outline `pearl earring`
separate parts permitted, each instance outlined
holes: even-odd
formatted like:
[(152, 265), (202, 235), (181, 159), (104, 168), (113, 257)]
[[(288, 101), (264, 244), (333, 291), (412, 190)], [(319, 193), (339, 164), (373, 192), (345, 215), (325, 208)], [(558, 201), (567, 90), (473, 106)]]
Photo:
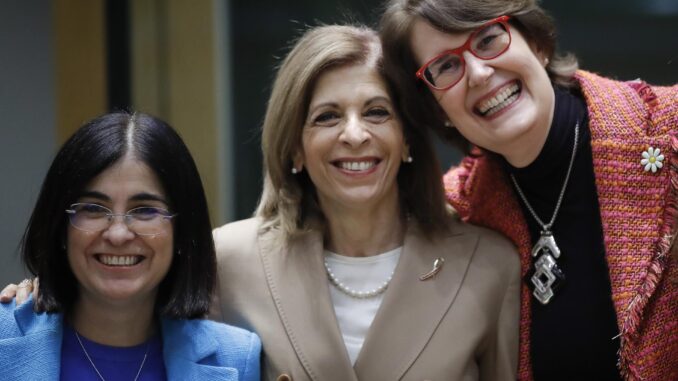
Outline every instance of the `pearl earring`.
[(299, 171), (298, 172), (297, 168), (293, 167), (291, 169), (291, 173), (293, 174), (297, 174)]
[(412, 156), (408, 156), (404, 161), (407, 163), (412, 163), (413, 161), (413, 160)]
[(450, 121), (449, 120), (445, 120), (444, 125), (446, 127), (452, 127), (452, 125)]

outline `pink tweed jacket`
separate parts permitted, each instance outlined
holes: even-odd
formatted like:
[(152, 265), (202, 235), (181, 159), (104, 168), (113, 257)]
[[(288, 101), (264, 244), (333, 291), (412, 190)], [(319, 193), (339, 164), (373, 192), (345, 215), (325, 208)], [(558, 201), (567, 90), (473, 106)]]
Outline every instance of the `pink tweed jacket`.
[[(619, 82), (580, 70), (575, 77), (581, 87), (588, 108), (594, 171), (599, 200), (607, 262), (609, 267), (613, 301), (621, 336), (619, 367), (625, 380), (678, 380), (678, 244), (674, 245), (678, 222), (678, 84), (671, 87), (651, 87), (641, 81)], [(443, 176), (448, 201), (466, 221), (491, 228), (506, 235), (519, 247), (523, 276), (529, 271), (531, 243), (529, 232), (517, 198), (500, 163), (477, 150)], [(519, 380), (533, 380), (529, 352), (530, 304), (532, 300), (528, 287), (524, 284), (521, 291), (521, 322)], [(646, 172), (641, 164), (641, 153), (649, 147), (659, 148), (664, 156), (663, 167), (656, 172)]]

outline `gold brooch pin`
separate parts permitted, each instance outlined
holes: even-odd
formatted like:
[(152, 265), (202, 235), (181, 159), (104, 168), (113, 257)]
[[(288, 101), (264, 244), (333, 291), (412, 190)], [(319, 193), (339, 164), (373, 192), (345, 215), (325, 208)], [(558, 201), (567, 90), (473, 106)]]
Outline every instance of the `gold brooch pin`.
[(419, 279), (421, 281), (425, 281), (433, 278), (441, 270), (445, 260), (441, 257), (439, 257), (433, 262), (433, 266), (432, 270), (420, 276)]

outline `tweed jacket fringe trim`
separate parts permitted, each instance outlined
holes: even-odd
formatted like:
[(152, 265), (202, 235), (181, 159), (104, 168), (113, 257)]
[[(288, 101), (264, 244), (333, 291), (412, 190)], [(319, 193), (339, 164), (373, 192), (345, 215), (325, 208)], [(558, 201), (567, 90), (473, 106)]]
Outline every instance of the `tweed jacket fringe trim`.
[[(651, 87), (642, 81), (618, 82), (579, 70), (575, 78), (579, 83), (588, 108), (593, 164), (613, 299), (620, 335), (619, 369), (626, 380), (678, 380), (678, 250), (674, 244), (678, 227), (678, 87)], [(529, 271), (531, 244), (529, 231), (517, 199), (505, 173), (493, 155), (476, 149), (458, 165), (451, 169), (444, 178), (447, 199), (465, 221), (488, 227), (504, 234), (516, 244), (521, 258), (521, 269), (524, 276)], [(519, 370), (519, 380), (532, 380), (529, 338), (531, 292), (524, 283), (521, 289), (521, 308)], [(641, 153), (651, 147), (661, 149), (665, 157), (663, 168), (654, 173), (644, 171), (640, 163)]]

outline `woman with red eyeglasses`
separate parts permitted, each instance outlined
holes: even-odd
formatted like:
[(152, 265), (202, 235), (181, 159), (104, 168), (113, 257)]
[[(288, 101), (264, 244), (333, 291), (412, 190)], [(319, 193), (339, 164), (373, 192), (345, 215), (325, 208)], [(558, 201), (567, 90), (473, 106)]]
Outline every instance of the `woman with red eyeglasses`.
[(491, 228), (510, 237), (520, 250), (523, 275), (519, 380), (678, 380), (678, 270), (675, 244), (678, 195), (678, 87), (652, 87), (641, 81), (618, 82), (578, 69), (575, 57), (555, 54), (555, 29), (552, 19), (533, 0), (390, 0), (381, 25), (387, 75), (395, 82), (405, 117), (420, 127), (429, 127), (466, 150), (468, 156), (444, 176), (447, 200), (466, 221)]

